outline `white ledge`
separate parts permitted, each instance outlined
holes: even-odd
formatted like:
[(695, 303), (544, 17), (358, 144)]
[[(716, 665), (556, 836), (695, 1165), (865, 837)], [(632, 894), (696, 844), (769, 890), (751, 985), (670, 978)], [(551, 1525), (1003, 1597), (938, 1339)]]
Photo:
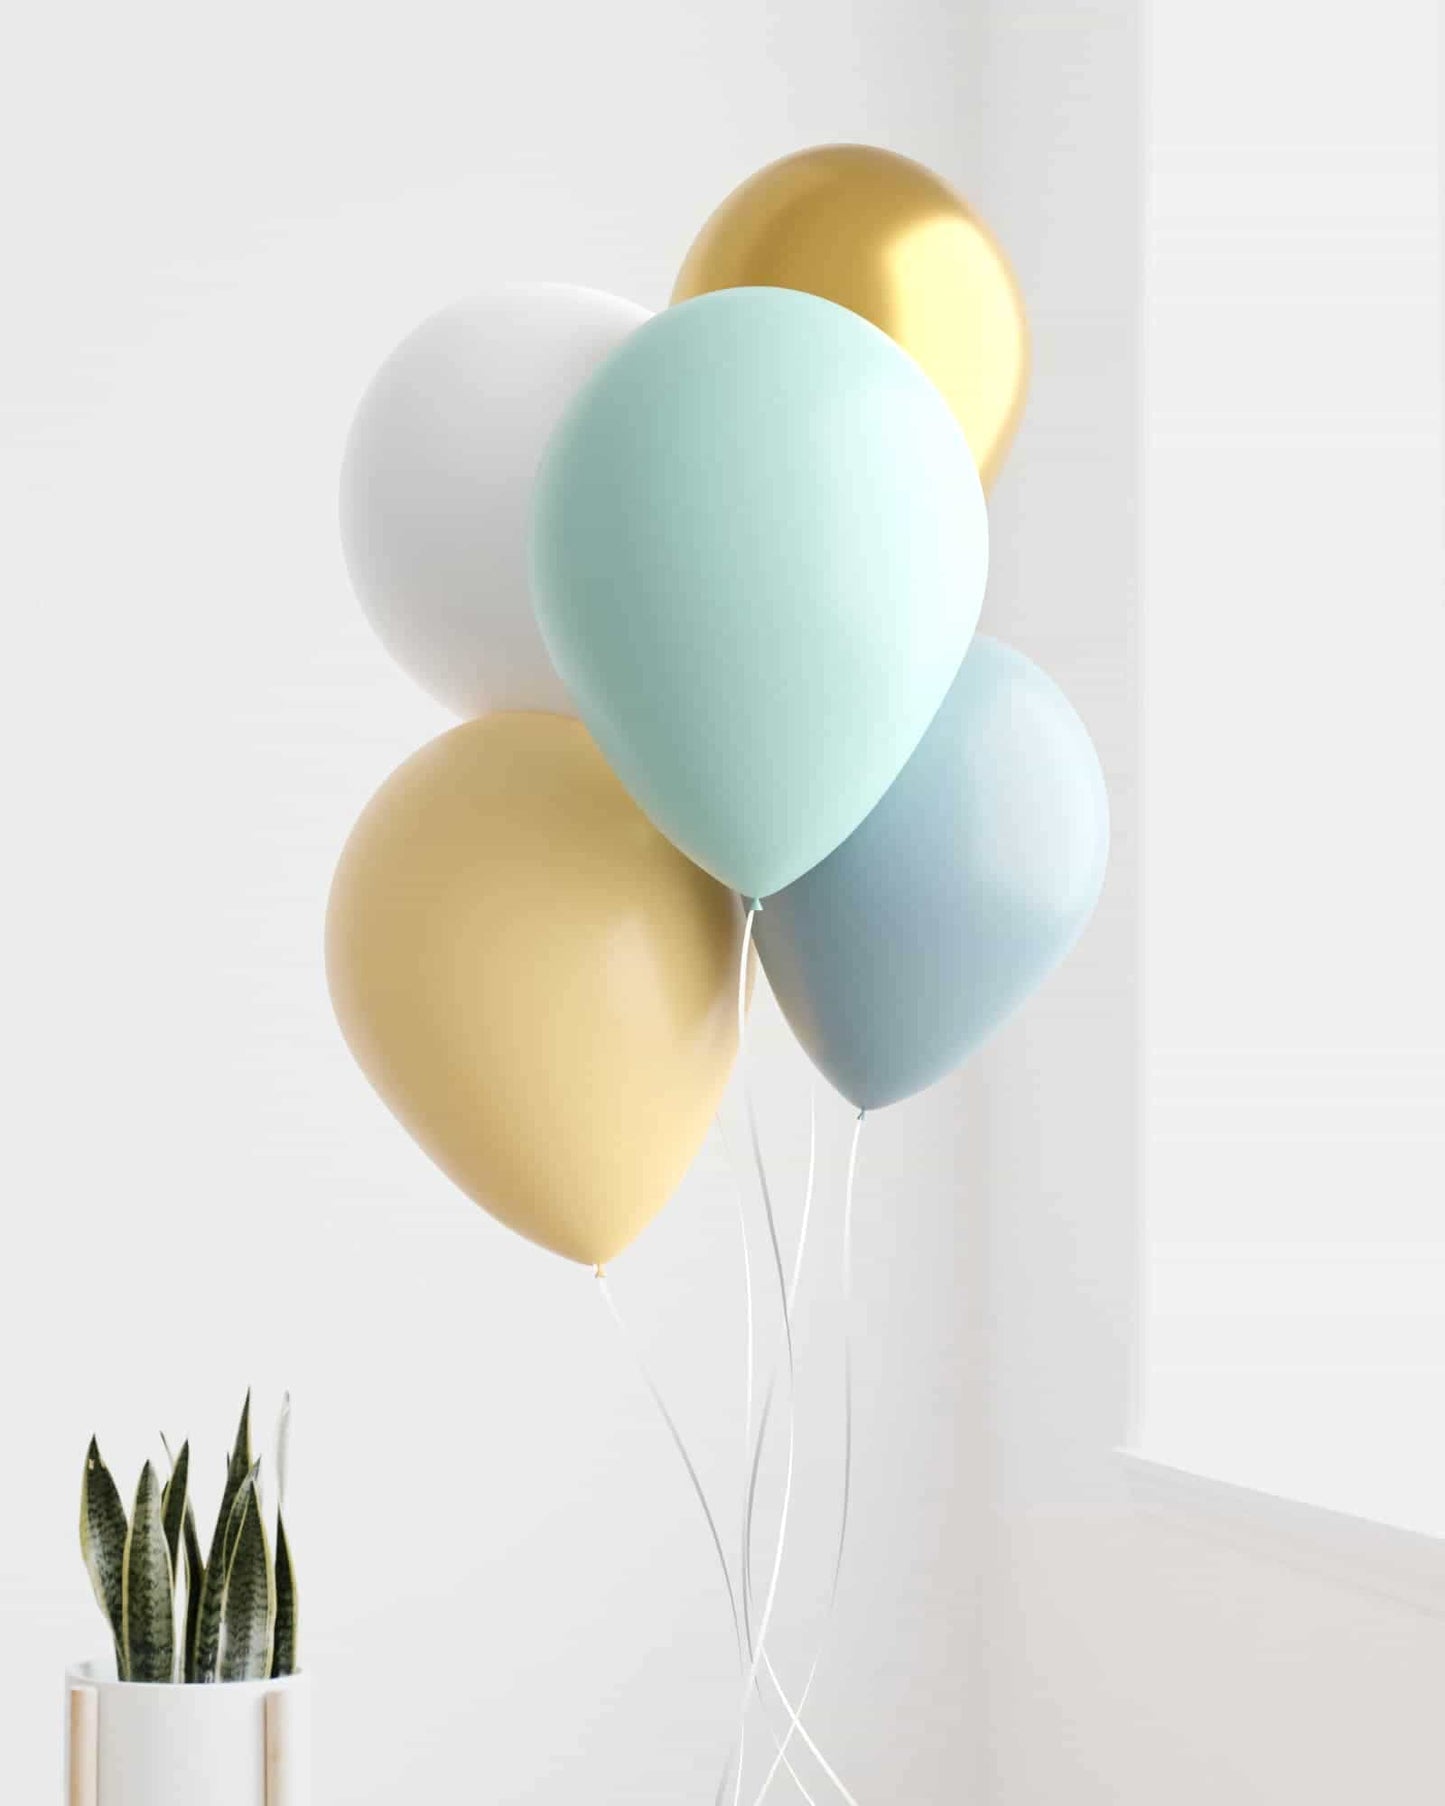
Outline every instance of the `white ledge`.
[(1122, 1449), (1117, 1452), (1135, 1502), (1195, 1532), (1216, 1538), (1240, 1549), (1440, 1617), (1445, 1617), (1445, 1539), (1253, 1489), (1157, 1460), (1138, 1450)]

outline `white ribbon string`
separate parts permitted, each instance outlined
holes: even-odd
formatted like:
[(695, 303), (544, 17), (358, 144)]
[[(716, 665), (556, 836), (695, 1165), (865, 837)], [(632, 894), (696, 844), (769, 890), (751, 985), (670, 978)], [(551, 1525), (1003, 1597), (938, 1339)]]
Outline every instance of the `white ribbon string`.
[[(742, 1759), (748, 1704), (756, 1687), (779, 1585), (792, 1498), (796, 1448), (795, 1423), (795, 1367), (788, 1284), (783, 1262), (746, 1059), (747, 974), (755, 916), (761, 906), (755, 899), (747, 907), (740, 959), (737, 1007), (738, 1057), (750, 1139), (779, 1291), (788, 1385), (788, 1416), (786, 1465), (773, 1563), (755, 1641), (750, 1634), (750, 1623), (744, 1630), (751, 1657), (740, 1698), (738, 1730), (735, 1742), (735, 1767), (734, 1806), (739, 1806), (743, 1779)], [(750, 1547), (745, 1527), (745, 1551)], [(797, 1258), (801, 1264), (802, 1245)]]
[[(752, 1271), (746, 1204), (738, 1167), (726, 1131), (722, 1129), (724, 1143), (737, 1194), (745, 1302), (745, 1361), (746, 1369), (743, 1444), (745, 1465), (751, 1445), (755, 1376), (755, 1330)], [(739, 1642), (739, 1667), (745, 1667), (751, 1653), (751, 1631), (747, 1625), (748, 1603), (746, 1594), (749, 1522), (744, 1498), (740, 1534), (740, 1555), (742, 1560), (744, 1637)], [(713, 1806), (722, 1806), (732, 1764), (731, 1754), (720, 1778)], [(746, 1724), (739, 1724), (736, 1760), (741, 1775), (745, 1754)], [(739, 980), (739, 1001), (744, 999), (747, 967), (747, 948), (745, 944)]]
[[(632, 1356), (638, 1371), (660, 1414), (683, 1464), (705, 1519), (723, 1577), (731, 1613), (740, 1665), (746, 1666), (747, 1656), (732, 1577), (715, 1517), (702, 1482), (682, 1435), (613, 1297), (602, 1269), (597, 1268), (595, 1274), (599, 1293)], [(734, 1753), (730, 1751), (718, 1783), (714, 1806), (721, 1806), (732, 1771)], [(741, 1761), (741, 1746), (737, 1744), (737, 1760)]]
[[(755, 1381), (754, 1316), (751, 1292), (751, 1272), (745, 1256), (745, 1283), (748, 1288), (746, 1304), (747, 1334), (746, 1419), (749, 1429), (746, 1449), (748, 1482), (745, 1490), (741, 1587), (743, 1621), (751, 1652), (752, 1534), (757, 1476), (763, 1445), (763, 1425), (770, 1410), (776, 1385), (776, 1378), (770, 1382), (756, 1450), (751, 1442), (751, 1415)], [(816, 1091), (810, 1084), (809, 1101), (809, 1147), (808, 1166), (798, 1241), (787, 1297), (790, 1316), (796, 1307), (814, 1193), (816, 1168)], [(747, 1242), (746, 1216), (742, 1214), (741, 1225), (745, 1249)], [(746, 1211), (739, 1187), (740, 1212)]]
[(599, 1267), (595, 1275), (599, 1292), (620, 1333), (631, 1351), (639, 1372), (655, 1403), (683, 1463), (704, 1516), (723, 1576), (737, 1642), (742, 1648), (742, 1632), (734, 1586), (716, 1521), (698, 1472), (674, 1418), (616, 1304), (604, 1274)]
[[(775, 1754), (753, 1806), (761, 1806), (781, 1766), (808, 1806), (817, 1806), (788, 1756), (788, 1745), (795, 1732), (848, 1806), (858, 1806), (800, 1720), (823, 1654), (820, 1644), (797, 1704), (794, 1707), (782, 1685), (765, 1645), (779, 1584), (795, 1474), (796, 1372), (791, 1321), (799, 1290), (815, 1188), (816, 1100), (811, 1094), (808, 1175), (791, 1280), (786, 1276), (744, 1055), (747, 989), (755, 901), (747, 911), (738, 975), (738, 1050), (751, 1145), (781, 1300), (788, 1402), (787, 1459), (771, 1574), (755, 1638), (752, 1624), (752, 1530), (762, 1458), (778, 1375), (770, 1379), (755, 1438), (751, 1434), (756, 1381), (756, 1335), (746, 1201), (740, 1180), (737, 1183), (746, 1299), (745, 1450), (750, 1456), (743, 1504), (741, 1588), (736, 1589), (715, 1515), (686, 1443), (621, 1314), (601, 1269), (595, 1271), (599, 1293), (629, 1350), (686, 1470), (723, 1575), (744, 1679), (737, 1731), (718, 1784), (714, 1806), (722, 1806), (731, 1779), (733, 1806), (740, 1806), (748, 1704), (754, 1692), (764, 1704), (759, 1673), (765, 1672), (790, 1721), (781, 1737), (768, 1721)], [(851, 1206), (862, 1113), (852, 1139), (843, 1212), (843, 1297), (845, 1310), (845, 1444), (840, 1532), (824, 1623), (831, 1616), (838, 1591), (849, 1512), (852, 1460), (852, 1342), (846, 1333), (846, 1315), (851, 1297)]]
[[(850, 1511), (853, 1437), (853, 1391), (851, 1313), (852, 1279), (852, 1226), (855, 1173), (865, 1112), (860, 1110), (854, 1126), (847, 1169), (842, 1232), (842, 1296), (844, 1315), (844, 1445), (842, 1499), (836, 1552), (820, 1640), (795, 1707), (789, 1699), (769, 1658), (765, 1658), (765, 1669), (790, 1719), (753, 1806), (762, 1806), (781, 1764), (789, 1767), (786, 1748), (796, 1732), (847, 1806), (857, 1806), (857, 1802), (813, 1741), (801, 1719), (819, 1668), (826, 1643), (826, 1631), (836, 1606), (843, 1565)], [(742, 1576), (745, 1628), (747, 1619), (748, 1574)]]
[[(808, 1175), (791, 1283), (785, 1282), (748, 1070), (742, 1058), (748, 939), (758, 904), (752, 904), (745, 927), (738, 999), (739, 1054), (753, 1155), (765, 1207), (782, 1297), (789, 1392), (788, 1469), (768, 1603), (755, 1641), (752, 1626), (752, 1533), (762, 1456), (777, 1383), (775, 1374), (765, 1397), (750, 1465), (744, 1518), (743, 1563), (739, 1586), (745, 1640), (752, 1655), (754, 1684), (761, 1666), (790, 1721), (780, 1741), (774, 1732), (776, 1754), (754, 1803), (760, 1805), (782, 1766), (805, 1799), (810, 1798), (788, 1754), (788, 1744), (795, 1732), (847, 1806), (858, 1804), (802, 1722), (801, 1713), (820, 1665), (824, 1646), (821, 1639), (797, 1705), (793, 1704), (767, 1651), (764, 1639), (769, 1607), (776, 1584), (792, 1478), (795, 1380), (791, 1319), (799, 1291), (815, 1187), (816, 1161), (816, 1094), (810, 1087), (810, 1133)], [(824, 1619), (825, 1627), (833, 1614), (840, 1582), (850, 1505), (852, 1450), (851, 1225), (857, 1156), (864, 1114), (861, 1110), (853, 1132), (846, 1177), (843, 1232), (844, 1376), (844, 1429), (843, 1494), (838, 1542)], [(755, 1376), (751, 1341), (748, 1350), (747, 1392), (750, 1418)], [(738, 1806), (743, 1773), (739, 1760), (734, 1806)], [(746, 1308), (750, 1334), (753, 1321), (751, 1296)]]
[(761, 906), (755, 899), (748, 905), (742, 946), (738, 1000), (738, 1055), (750, 1138), (779, 1291), (788, 1386), (787, 1453), (774, 1557), (755, 1642), (750, 1636), (751, 1658), (740, 1701), (734, 1806), (740, 1802), (743, 1774), (741, 1755), (749, 1699), (756, 1687), (778, 1591), (792, 1499), (796, 1449), (796, 1380), (788, 1282), (784, 1268), (745, 1053), (746, 1007), (746, 974), (755, 916)]
[(788, 1293), (788, 1301), (790, 1312), (795, 1308), (801, 1278), (803, 1253), (806, 1242), (813, 1199), (816, 1167), (816, 1089), (810, 1082), (809, 1093), (809, 1150), (807, 1176), (800, 1222), (799, 1239), (795, 1255), (794, 1267)]
[[(741, 1518), (741, 1604), (748, 1658), (752, 1652), (751, 1605), (752, 1533), (758, 1472), (776, 1381), (770, 1384), (756, 1447), (752, 1435), (752, 1416), (755, 1396), (756, 1336), (746, 1198), (731, 1139), (719, 1118), (719, 1127), (734, 1179), (743, 1254), (746, 1325), (744, 1483)], [(800, 1237), (789, 1294), (790, 1310), (796, 1301), (814, 1189), (816, 1162), (816, 1095), (810, 1086), (810, 1133), (808, 1174), (801, 1217)], [(781, 1763), (808, 1806), (816, 1805), (789, 1757), (784, 1752)], [(775, 1749), (782, 1749), (778, 1732), (769, 1725)], [(756, 1690), (760, 1705), (767, 1706), (759, 1682)]]

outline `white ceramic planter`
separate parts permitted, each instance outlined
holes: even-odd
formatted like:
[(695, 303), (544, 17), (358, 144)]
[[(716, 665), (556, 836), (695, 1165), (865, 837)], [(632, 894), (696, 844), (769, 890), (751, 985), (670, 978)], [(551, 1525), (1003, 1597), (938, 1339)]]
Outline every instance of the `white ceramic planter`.
[(115, 1682), (108, 1664), (91, 1663), (72, 1670), (67, 1677), (67, 1806), (311, 1806), (309, 1688), (304, 1674), (272, 1682), (159, 1685)]

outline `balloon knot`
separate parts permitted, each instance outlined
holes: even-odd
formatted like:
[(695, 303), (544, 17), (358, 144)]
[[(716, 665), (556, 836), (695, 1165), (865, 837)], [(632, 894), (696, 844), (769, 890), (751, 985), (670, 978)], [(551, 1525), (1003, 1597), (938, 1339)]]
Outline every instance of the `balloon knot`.
[(862, 1123), (866, 1118), (867, 1112), (866, 1108), (860, 1108), (857, 1115), (857, 1122)]
[(604, 1266), (600, 1263), (594, 1265), (594, 1275), (597, 1280), (601, 1281), (605, 1280), (606, 1275)]
[(761, 899), (757, 897), (751, 897), (748, 901), (748, 913), (751, 914), (761, 913), (763, 909), (763, 903)]

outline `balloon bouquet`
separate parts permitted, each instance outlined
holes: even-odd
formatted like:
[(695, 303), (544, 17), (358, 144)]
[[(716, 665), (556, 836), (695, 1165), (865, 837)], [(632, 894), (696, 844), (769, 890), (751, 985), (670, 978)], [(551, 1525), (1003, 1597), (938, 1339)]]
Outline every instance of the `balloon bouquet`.
[[(661, 314), (588, 289), (510, 286), (452, 306), (422, 324), (388, 359), (361, 400), (340, 486), (343, 542), (354, 587), (384, 645), (463, 721), (401, 766), (368, 805), (342, 853), (329, 904), (326, 966), (337, 1016), (358, 1063), (397, 1118), (462, 1190), (513, 1230), (600, 1273), (672, 1196), (714, 1117), (741, 1041), (753, 940), (775, 995), (810, 1060), (861, 1114), (915, 1094), (958, 1064), (1043, 980), (1081, 932), (1104, 881), (1109, 815), (1101, 768), (1082, 722), (1051, 679), (1015, 650), (975, 635), (989, 562), (985, 494), (1017, 425), (1027, 379), (1027, 326), (1013, 275), (986, 227), (942, 181), (916, 164), (869, 146), (829, 146), (788, 157), (746, 180), (703, 226)], [(751, 1555), (742, 1576), (747, 1698), (765, 1673), (789, 1718), (768, 1781), (796, 1731), (844, 1796), (762, 1648), (783, 1545), (781, 1526), (765, 1610), (750, 1621)]]

